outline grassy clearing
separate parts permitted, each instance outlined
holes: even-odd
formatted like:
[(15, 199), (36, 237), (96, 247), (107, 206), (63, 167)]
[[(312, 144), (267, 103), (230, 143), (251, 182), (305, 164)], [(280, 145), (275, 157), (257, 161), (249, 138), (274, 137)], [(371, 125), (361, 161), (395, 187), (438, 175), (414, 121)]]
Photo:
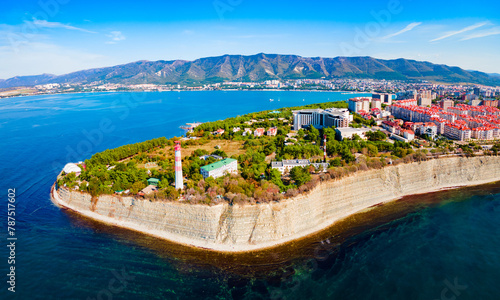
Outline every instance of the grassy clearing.
[[(183, 159), (190, 156), (194, 151), (198, 149), (202, 149), (207, 151), (211, 153), (216, 150), (216, 145), (220, 146), (220, 149), (226, 153), (230, 157), (234, 155), (238, 156), (245, 153), (245, 151), (243, 148), (244, 141), (222, 140), (209, 140), (206, 144), (200, 145), (189, 145), (182, 148), (181, 153)], [(174, 151), (173, 146), (168, 146), (157, 150), (153, 153), (160, 156), (162, 151), (166, 158), (174, 158)]]

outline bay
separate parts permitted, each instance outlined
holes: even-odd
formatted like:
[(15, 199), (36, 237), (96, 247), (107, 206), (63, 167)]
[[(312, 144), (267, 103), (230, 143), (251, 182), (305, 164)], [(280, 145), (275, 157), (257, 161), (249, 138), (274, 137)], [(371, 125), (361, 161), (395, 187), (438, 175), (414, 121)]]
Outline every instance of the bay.
[[(470, 299), (497, 299), (499, 292), (495, 279), (500, 277), (500, 246), (499, 223), (500, 185), (494, 184), (408, 197), (394, 203), (347, 220), (319, 234), (276, 249), (242, 255), (215, 254), (184, 247), (92, 221), (55, 207), (49, 199), (50, 187), (66, 162), (83, 160), (103, 150), (162, 136), (170, 137), (183, 134), (179, 127), (187, 122), (206, 122), (257, 111), (329, 101), (344, 100), (357, 95), (334, 92), (232, 91), (181, 92), (61, 94), (0, 99), (0, 189), (3, 200), (0, 209), (3, 230), (2, 239), (6, 241), (7, 192), (9, 188), (16, 189), (16, 294), (8, 293), (5, 275), (0, 298), (15, 299), (341, 299)], [(2, 274), (8, 274), (8, 249), (2, 245)], [(450, 284), (460, 288), (450, 289)]]

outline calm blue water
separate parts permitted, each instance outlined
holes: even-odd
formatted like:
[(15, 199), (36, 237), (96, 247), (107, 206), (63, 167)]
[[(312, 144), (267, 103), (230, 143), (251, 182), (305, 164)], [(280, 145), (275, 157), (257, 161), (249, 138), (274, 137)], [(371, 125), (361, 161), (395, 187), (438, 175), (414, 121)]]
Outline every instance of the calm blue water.
[[(353, 96), (327, 92), (246, 92), (105, 93), (35, 96), (0, 100), (0, 191), (3, 200), (0, 205), (0, 220), (2, 228), (0, 299), (295, 299), (498, 299), (500, 292), (497, 281), (500, 276), (500, 185), (492, 185), (411, 197), (344, 223), (315, 237), (266, 252), (243, 255), (224, 255), (199, 251), (87, 220), (52, 206), (49, 197), (50, 187), (59, 171), (65, 163), (89, 158), (95, 152), (161, 136), (169, 137), (183, 134), (178, 127), (186, 122), (215, 120), (250, 112), (304, 104), (346, 99)], [(16, 188), (16, 294), (7, 291), (8, 253), (6, 245), (7, 188)]]

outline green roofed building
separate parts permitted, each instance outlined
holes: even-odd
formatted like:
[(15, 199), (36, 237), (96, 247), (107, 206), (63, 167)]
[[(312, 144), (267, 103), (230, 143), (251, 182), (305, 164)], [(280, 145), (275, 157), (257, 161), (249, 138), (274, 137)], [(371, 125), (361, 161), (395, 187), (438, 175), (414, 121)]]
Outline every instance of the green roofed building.
[(217, 178), (229, 173), (237, 173), (238, 164), (236, 159), (228, 158), (221, 160), (211, 164), (204, 166), (200, 168), (200, 172), (204, 178), (210, 177)]
[(158, 184), (160, 180), (156, 178), (150, 178), (147, 180), (148, 184), (149, 185), (158, 186)]

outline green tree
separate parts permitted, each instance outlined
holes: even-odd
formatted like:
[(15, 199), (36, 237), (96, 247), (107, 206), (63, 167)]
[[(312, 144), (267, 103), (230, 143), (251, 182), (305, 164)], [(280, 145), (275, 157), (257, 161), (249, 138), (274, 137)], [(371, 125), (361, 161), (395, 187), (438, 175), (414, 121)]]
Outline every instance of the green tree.
[(228, 157), (226, 153), (223, 151), (219, 149), (218, 149), (214, 151), (213, 150), (212, 155), (216, 155), (220, 156), (224, 158)]
[(276, 151), (276, 147), (274, 143), (270, 143), (266, 145), (263, 150), (264, 154), (267, 156), (275, 152)]
[(317, 141), (319, 137), (319, 130), (317, 129), (312, 125), (310, 125), (307, 132), (308, 136), (307, 135), (307, 140), (312, 141)]
[(342, 164), (341, 160), (338, 156), (337, 158), (335, 158), (331, 160), (330, 161), (330, 166), (335, 167), (340, 167)]
[(372, 156), (377, 156), (378, 154), (378, 149), (375, 145), (369, 144), (367, 145), (368, 151), (368, 155), (374, 157)]
[(365, 134), (369, 141), (383, 141), (387, 138), (386, 134), (379, 130), (375, 131), (370, 131)]
[(355, 156), (347, 149), (343, 149), (341, 153), (342, 157), (342, 158), (346, 163), (350, 163), (355, 161)]
[(290, 178), (294, 181), (297, 186), (300, 186), (310, 181), (311, 179), (311, 174), (304, 168), (296, 166), (290, 170)]
[(195, 182), (198, 182), (203, 179), (203, 176), (199, 173), (195, 173), (191, 175), (191, 179)]
[(297, 138), (302, 139), (303, 137), (304, 139), (305, 133), (303, 129), (299, 129), (297, 133)]
[(393, 154), (398, 157), (402, 158), (406, 156), (407, 154), (407, 150), (403, 148), (399, 147), (397, 147), (393, 150)]
[(280, 191), (285, 191), (286, 189), (286, 187), (282, 181), (281, 176), (281, 172), (276, 169), (271, 169), (270, 172), (269, 176), (269, 180), (280, 188)]

